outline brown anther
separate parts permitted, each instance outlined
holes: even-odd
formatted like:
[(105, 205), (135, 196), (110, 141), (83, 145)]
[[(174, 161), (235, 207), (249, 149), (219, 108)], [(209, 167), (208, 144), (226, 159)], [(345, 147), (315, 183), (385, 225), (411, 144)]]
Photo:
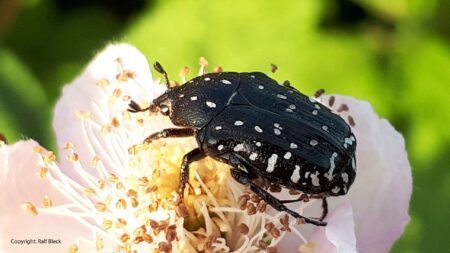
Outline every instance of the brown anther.
[(90, 118), (91, 113), (87, 111), (88, 112), (79, 111), (78, 110), (75, 114), (77, 118), (82, 120), (86, 120)]
[(116, 228), (122, 228), (127, 225), (127, 224), (126, 220), (122, 218), (118, 218), (116, 224), (115, 223)]
[(264, 228), (269, 232), (274, 228), (275, 228), (275, 224), (274, 226), (273, 222), (271, 222), (266, 224), (265, 224)]
[(133, 208), (134, 208), (138, 207), (139, 203), (137, 199), (137, 198), (132, 197), (131, 200), (131, 204)]
[(100, 189), (104, 189), (104, 188), (106, 185), (105, 181), (103, 179), (99, 179), (97, 183), (97, 185)]
[(249, 228), (246, 224), (242, 223), (241, 222), (238, 226), (238, 231), (242, 234), (247, 235), (249, 232)]
[(96, 242), (96, 247), (97, 251), (101, 251), (104, 247), (104, 244), (102, 239), (97, 239)]
[(144, 241), (144, 240), (142, 236), (138, 236), (134, 238), (133, 242), (134, 244), (138, 244)]
[(115, 62), (119, 64), (120, 65), (124, 64), (123, 63), (123, 59), (120, 57), (119, 57), (115, 59)]
[(122, 71), (118, 74), (116, 75), (116, 79), (119, 81), (123, 81), (125, 82), (129, 80), (127, 79), (134, 79), (136, 77), (136, 73), (133, 71), (128, 70), (124, 70)]
[(187, 218), (189, 215), (189, 211), (187, 207), (182, 203), (177, 206), (176, 211), (177, 215), (183, 218)]
[(142, 226), (141, 226), (137, 228), (133, 231), (133, 236), (136, 237), (142, 236), (146, 231), (143, 230)]
[(162, 220), (158, 222), (158, 227), (160, 230), (164, 230), (169, 226), (169, 222), (165, 220)]
[(110, 125), (103, 125), (101, 128), (101, 132), (106, 135), (110, 133), (111, 133), (112, 129)]
[(278, 69), (277, 65), (276, 65), (272, 63), (270, 64), (271, 68), (271, 72), (274, 73), (278, 70)]
[(222, 73), (223, 72), (223, 68), (220, 66), (218, 66), (214, 68), (213, 71), (215, 73)]
[(250, 200), (256, 203), (258, 203), (260, 201), (260, 197), (259, 196), (255, 194), (251, 194), (250, 196)]
[(120, 89), (115, 89), (112, 94), (113, 97), (118, 98), (122, 95), (122, 90)]
[(96, 81), (96, 85), (101, 88), (107, 87), (109, 84), (109, 80), (105, 78), (101, 79), (100, 79)]
[(100, 158), (98, 156), (94, 156), (91, 160), (90, 165), (92, 168), (97, 168), (99, 161), (100, 163)]
[(140, 177), (138, 180), (140, 184), (140, 186), (147, 186), (149, 183), (149, 181), (147, 177)]
[(46, 176), (48, 172), (48, 168), (44, 167), (41, 167), (39, 170), (38, 175), (41, 179), (45, 177)]
[(107, 195), (107, 197), (106, 197), (104, 202), (105, 202), (106, 205), (110, 205), (112, 200), (112, 195)]
[(280, 222), (283, 226), (288, 225), (289, 225), (289, 216), (286, 214), (285, 214), (280, 218)]
[(154, 220), (150, 220), (150, 226), (153, 230), (158, 228), (159, 226), (158, 222)]
[(303, 194), (299, 197), (299, 201), (308, 202), (309, 202), (310, 199), (308, 195), (307, 194)]
[(337, 110), (337, 112), (349, 111), (348, 110), (348, 106), (345, 104), (341, 104)]
[(319, 98), (321, 96), (325, 93), (325, 91), (322, 87), (321, 89), (319, 89), (315, 92), (314, 96), (315, 98)]
[(122, 234), (120, 237), (120, 241), (123, 243), (127, 242), (130, 238), (130, 236), (126, 233)]
[(151, 185), (147, 188), (145, 192), (148, 194), (149, 193), (154, 192), (158, 190), (158, 186), (153, 184), (154, 185)]
[(180, 71), (179, 75), (182, 77), (186, 77), (190, 72), (190, 68), (188, 66), (184, 66), (186, 67), (183, 67)]
[(350, 126), (354, 127), (355, 126), (355, 122), (352, 116), (348, 116), (348, 121), (350, 125)]
[(333, 106), (335, 102), (335, 96), (330, 96), (328, 101), (329, 107), (333, 107)]
[(153, 242), (153, 238), (150, 234), (146, 233), (144, 234), (142, 235), (144, 236), (142, 236), (145, 242), (149, 243), (149, 244)]
[(281, 84), (285, 87), (291, 87), (290, 81), (288, 80), (286, 80)]
[(305, 224), (306, 223), (304, 218), (296, 218), (296, 224), (300, 224), (298, 225), (302, 224)]
[(138, 196), (137, 191), (133, 189), (129, 189), (126, 193), (126, 196), (130, 198), (132, 197), (136, 198)]
[(113, 183), (117, 183), (119, 179), (117, 175), (113, 174), (110, 174), (110, 176), (108, 178), (109, 181)]
[(276, 247), (274, 247), (270, 246), (272, 247), (267, 247), (266, 250), (267, 253), (277, 253), (278, 252)]
[(102, 228), (105, 230), (107, 230), (111, 228), (113, 224), (114, 223), (110, 220), (106, 220), (106, 219), (102, 221)]
[(167, 253), (171, 253), (172, 251), (172, 244), (168, 242), (161, 242), (159, 243), (158, 244), (158, 249), (162, 252)]
[(151, 202), (153, 203), (149, 204), (148, 208), (149, 212), (153, 212), (157, 211), (157, 210), (159, 206), (158, 202)]
[(272, 185), (269, 187), (269, 191), (276, 193), (281, 192), (282, 189), (281, 188), (279, 185)]
[(247, 203), (247, 214), (249, 215), (253, 215), (257, 213), (257, 210), (255, 205), (251, 203)]
[(47, 152), (49, 153), (45, 156), (45, 160), (44, 160), (46, 164), (49, 164), (56, 161), (56, 155), (52, 152)]
[(300, 195), (301, 193), (301, 191), (295, 190), (294, 189), (290, 189), (289, 192), (290, 195)]
[(199, 64), (203, 67), (204, 67), (208, 66), (208, 62), (205, 57), (201, 56), (203, 57), (200, 57), (199, 62)]
[(74, 162), (74, 161), (78, 161), (79, 157), (77, 153), (73, 153), (69, 155), (68, 156), (68, 160)]
[(116, 208), (119, 209), (125, 209), (127, 208), (127, 204), (125, 199), (121, 198), (116, 202)]
[(52, 203), (51, 199), (47, 196), (46, 195), (43, 199), (43, 205), (45, 208), (49, 208), (52, 207)]
[(37, 208), (30, 202), (25, 202), (27, 203), (22, 204), (22, 207), (24, 211), (34, 216), (37, 216), (38, 214)]
[(238, 199), (238, 200), (237, 204), (240, 210), (245, 210), (247, 206), (247, 203), (250, 198), (251, 197), (247, 194), (243, 194), (245, 195), (241, 195)]
[(267, 207), (267, 203), (265, 201), (261, 200), (258, 204), (257, 207), (257, 211), (261, 213), (264, 213), (265, 212)]
[(169, 242), (171, 242), (175, 240), (177, 236), (177, 233), (175, 229), (168, 229), (166, 233), (166, 240)]
[(111, 121), (111, 125), (114, 127), (119, 127), (120, 125), (120, 124), (119, 120), (115, 117), (113, 117), (113, 119)]
[(107, 206), (105, 203), (101, 202), (97, 202), (95, 205), (96, 210), (99, 212), (104, 212), (106, 210)]
[(124, 187), (123, 183), (119, 182), (117, 183), (116, 184), (116, 189), (121, 190), (125, 190), (125, 185)]
[(268, 245), (269, 245), (266, 241), (262, 240), (260, 240), (259, 239), (258, 244), (260, 248), (265, 250), (266, 248), (267, 250)]
[(66, 142), (65, 144), (64, 142), (63, 148), (67, 150), (68, 149), (73, 149), (75, 145), (74, 144), (70, 142)]
[(279, 229), (278, 229), (274, 227), (275, 228), (272, 228), (269, 232), (273, 238), (277, 238), (280, 237), (281, 234)]
[(78, 247), (78, 246), (74, 244), (75, 245), (73, 245), (69, 248), (68, 253), (77, 253), (79, 248)]
[(43, 155), (44, 151), (45, 151), (42, 147), (38, 146), (36, 147), (34, 147), (33, 150), (34, 153)]

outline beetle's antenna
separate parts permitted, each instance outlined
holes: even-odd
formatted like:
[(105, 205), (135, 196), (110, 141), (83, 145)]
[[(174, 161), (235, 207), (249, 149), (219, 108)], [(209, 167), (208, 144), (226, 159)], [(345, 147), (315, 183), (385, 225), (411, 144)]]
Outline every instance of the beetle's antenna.
[(148, 111), (146, 110), (154, 111), (155, 109), (155, 105), (153, 104), (145, 108), (141, 108), (134, 100), (131, 100), (128, 106), (130, 107), (126, 110), (133, 113)]
[(154, 66), (155, 70), (161, 74), (163, 74), (165, 78), (166, 82), (166, 86), (169, 90), (171, 87), (170, 83), (167, 72), (164, 69), (161, 64), (157, 61), (156, 61), (153, 66)]

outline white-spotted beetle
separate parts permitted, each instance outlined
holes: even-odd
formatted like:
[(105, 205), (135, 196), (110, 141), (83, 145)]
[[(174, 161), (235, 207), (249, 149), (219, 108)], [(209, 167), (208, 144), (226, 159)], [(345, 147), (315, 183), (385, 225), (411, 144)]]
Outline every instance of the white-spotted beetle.
[[(184, 156), (181, 166), (179, 193), (182, 200), (189, 173), (189, 165), (208, 156), (231, 165), (231, 176), (243, 185), (247, 185), (258, 196), (278, 211), (284, 211), (296, 218), (301, 218), (304, 222), (322, 226), (327, 224), (323, 220), (327, 213), (326, 197), (346, 194), (355, 177), (356, 167), (355, 155), (356, 141), (350, 127), (343, 119), (315, 100), (306, 96), (290, 86), (288, 81), (282, 85), (260, 72), (246, 73), (224, 72), (201, 75), (180, 86), (170, 87), (167, 74), (157, 61), (154, 68), (165, 76), (168, 90), (154, 100), (148, 108), (140, 108), (137, 103), (131, 101), (129, 111), (134, 112), (150, 111), (159, 112), (169, 117), (174, 125), (182, 127), (166, 129), (151, 135), (146, 139), (145, 143), (162, 138), (195, 136), (198, 146)], [(308, 198), (321, 198), (323, 211), (320, 219), (307, 218), (288, 208), (284, 204), (304, 199), (288, 200), (280, 200), (272, 195), (262, 186), (254, 181), (261, 178), (274, 185), (283, 186), (288, 189), (302, 191)]]

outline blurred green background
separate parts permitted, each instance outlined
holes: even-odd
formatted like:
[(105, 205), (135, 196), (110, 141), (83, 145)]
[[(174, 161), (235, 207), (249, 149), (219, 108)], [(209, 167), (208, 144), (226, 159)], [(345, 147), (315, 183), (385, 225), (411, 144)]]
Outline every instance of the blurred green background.
[(450, 232), (450, 140), (450, 99), (446, 97), (450, 89), (450, 43), (450, 0), (359, 0), (226, 1), (186, 0), (182, 1), (58, 0), (0, 0), (0, 132), (11, 142), (26, 138), (34, 138), (50, 149), (55, 147), (53, 131), (50, 126), (52, 109), (60, 94), (62, 85), (74, 79), (93, 56), (110, 42), (124, 41), (134, 45), (152, 60), (159, 60), (175, 80), (181, 67), (188, 65), (197, 70), (198, 57), (205, 56), (209, 61), (211, 68), (220, 64), (226, 70), (269, 72), (269, 63), (276, 63), (280, 70), (271, 76), (280, 81), (287, 79), (305, 93), (311, 94), (319, 88), (325, 88), (327, 92), (345, 94), (370, 101), (381, 116), (387, 118), (405, 137), (414, 175), (413, 198), (411, 204), (412, 220), (401, 239), (397, 242), (392, 251), (397, 253), (430, 252), (445, 252)]

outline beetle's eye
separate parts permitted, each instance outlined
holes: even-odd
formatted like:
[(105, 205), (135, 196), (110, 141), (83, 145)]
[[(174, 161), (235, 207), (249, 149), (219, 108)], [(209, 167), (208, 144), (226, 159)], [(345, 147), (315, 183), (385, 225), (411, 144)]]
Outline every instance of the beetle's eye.
[(160, 108), (161, 115), (162, 114), (165, 116), (169, 116), (170, 112), (169, 107), (166, 105), (161, 105)]

